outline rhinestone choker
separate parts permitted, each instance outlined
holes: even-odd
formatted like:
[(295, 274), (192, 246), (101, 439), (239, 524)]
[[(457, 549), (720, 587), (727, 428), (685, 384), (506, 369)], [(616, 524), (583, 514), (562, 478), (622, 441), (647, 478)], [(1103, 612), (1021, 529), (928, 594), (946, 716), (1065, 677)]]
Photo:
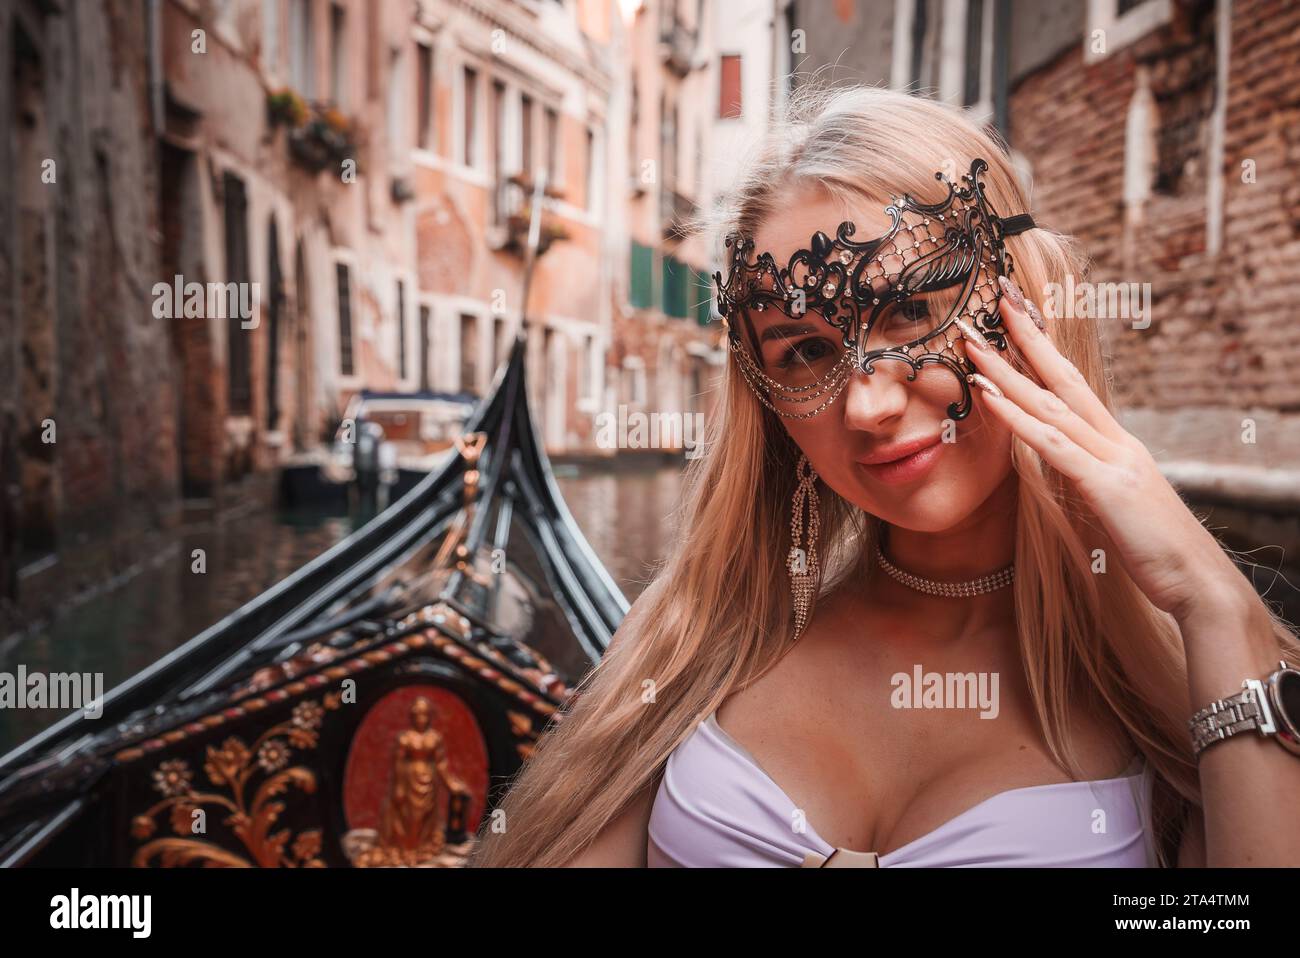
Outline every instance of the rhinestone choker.
[(900, 569), (887, 560), (878, 542), (875, 549), (877, 562), (892, 579), (909, 588), (928, 594), (945, 597), (971, 597), (995, 591), (1010, 585), (1014, 579), (1014, 563), (995, 572), (975, 579), (963, 582), (950, 582), (926, 579)]

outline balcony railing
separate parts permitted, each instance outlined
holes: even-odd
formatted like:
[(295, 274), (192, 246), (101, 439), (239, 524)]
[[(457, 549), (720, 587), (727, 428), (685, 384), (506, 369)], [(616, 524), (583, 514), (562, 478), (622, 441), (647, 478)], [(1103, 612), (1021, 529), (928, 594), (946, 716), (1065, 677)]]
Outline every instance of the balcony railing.
[(666, 16), (661, 24), (659, 43), (660, 56), (666, 66), (679, 77), (683, 77), (690, 72), (697, 41), (697, 33), (672, 16)]
[[(526, 246), (531, 217), (531, 207), (534, 185), (532, 178), (519, 172), (497, 182), (493, 197), (493, 220), (492, 235), (494, 248), (522, 254)], [(544, 207), (539, 242), (539, 257), (553, 242), (569, 237), (568, 230), (547, 215)], [(564, 193), (559, 189), (547, 187), (544, 194), (547, 199), (563, 199)]]
[(318, 171), (347, 159), (356, 160), (357, 145), (355, 131), (351, 122), (334, 105), (323, 102), (308, 102), (293, 90), (287, 89), (270, 94), (267, 99), (268, 116), (272, 125), (284, 125), (287, 129), (287, 137), (290, 153), (298, 163), (313, 171)]

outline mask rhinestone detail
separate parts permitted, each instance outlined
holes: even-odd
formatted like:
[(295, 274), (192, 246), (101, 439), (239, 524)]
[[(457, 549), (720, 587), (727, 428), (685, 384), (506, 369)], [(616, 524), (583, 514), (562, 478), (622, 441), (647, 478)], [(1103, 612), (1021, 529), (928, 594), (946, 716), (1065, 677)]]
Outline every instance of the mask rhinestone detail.
[[(935, 176), (949, 191), (942, 201), (928, 205), (903, 194), (884, 210), (892, 223), (884, 235), (865, 241), (854, 240), (855, 224), (842, 221), (833, 239), (820, 230), (780, 268), (768, 251), (753, 258), (754, 239), (735, 232), (725, 239), (731, 252), (728, 278), (714, 272), (718, 306), (734, 357), (750, 388), (769, 409), (786, 418), (807, 419), (834, 403), (856, 368), (871, 375), (881, 359), (905, 363), (909, 382), (927, 365), (936, 364), (949, 370), (958, 382), (962, 397), (947, 407), (952, 419), (966, 418), (972, 408), (969, 378), (976, 370), (956, 347), (962, 337), (954, 322), (963, 318), (1000, 351), (1007, 347), (997, 306), (1001, 293), (996, 277), (1011, 275), (1013, 264), (1003, 239), (1035, 226), (1028, 214), (1001, 218), (989, 207), (980, 178), (988, 163), (976, 158), (959, 188), (941, 172)], [(831, 332), (835, 343), (810, 357), (805, 349), (784, 362), (763, 360), (768, 328), (760, 341), (755, 328), (764, 322), (750, 313), (766, 313), (771, 325), (809, 323), (823, 333)]]

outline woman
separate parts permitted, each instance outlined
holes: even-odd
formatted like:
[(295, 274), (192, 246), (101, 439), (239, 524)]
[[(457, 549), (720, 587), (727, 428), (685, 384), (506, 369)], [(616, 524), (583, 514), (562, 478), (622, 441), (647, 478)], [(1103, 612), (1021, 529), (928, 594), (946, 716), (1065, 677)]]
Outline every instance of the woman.
[(1060, 318), (1024, 297), (1081, 270), (1067, 242), (1025, 216), (1026, 199), (1001, 148), (958, 113), (932, 101), (875, 89), (802, 90), (751, 158), (716, 229), (729, 238), (730, 276), (715, 275), (731, 353), (705, 455), (691, 464), (677, 547), (633, 609), (561, 722), (547, 734), (482, 835), (475, 865), (1300, 865), (1300, 759), (1286, 735), (1234, 735), (1194, 755), (1188, 724), (1194, 710), (1300, 659), (1297, 638), (1269, 609), (1164, 479), (1146, 449), (1113, 419), (1094, 321)]

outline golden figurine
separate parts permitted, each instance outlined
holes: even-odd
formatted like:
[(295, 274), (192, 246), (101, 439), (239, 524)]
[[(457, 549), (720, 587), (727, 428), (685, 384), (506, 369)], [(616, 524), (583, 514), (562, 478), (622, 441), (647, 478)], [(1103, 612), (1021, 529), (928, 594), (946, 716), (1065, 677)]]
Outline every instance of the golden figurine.
[(432, 703), (423, 696), (416, 699), (410, 710), (411, 727), (398, 733), (388, 794), (384, 804), (378, 834), (349, 833), (348, 855), (358, 867), (391, 866), (453, 866), (461, 864), (468, 850), (467, 844), (450, 848), (446, 846), (447, 817), (443, 809), (443, 795), (468, 803), (469, 789), (451, 770), (443, 737), (432, 725)]

